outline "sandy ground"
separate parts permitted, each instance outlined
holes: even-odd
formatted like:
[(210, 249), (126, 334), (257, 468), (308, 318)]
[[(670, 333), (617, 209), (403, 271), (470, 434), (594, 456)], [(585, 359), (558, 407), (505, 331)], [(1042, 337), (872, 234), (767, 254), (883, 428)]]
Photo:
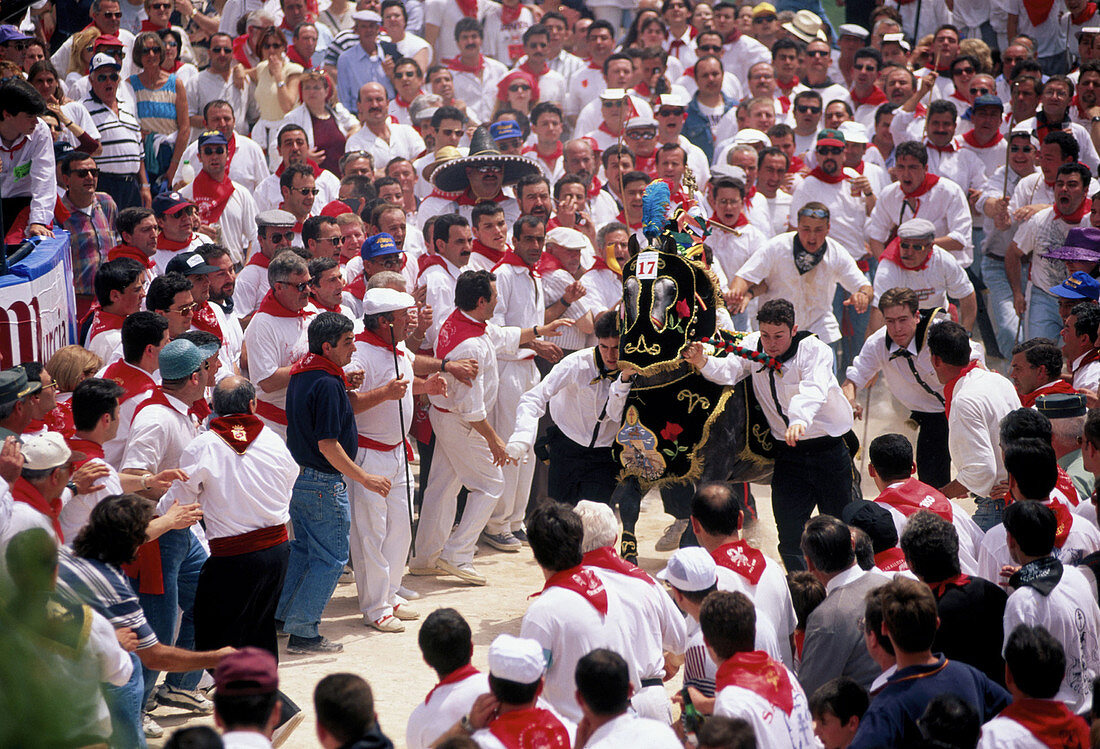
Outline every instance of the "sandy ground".
[[(363, 625), (357, 606), (355, 584), (341, 583), (325, 611), (321, 633), (344, 644), (344, 652), (329, 656), (280, 655), (280, 675), (283, 690), (302, 707), (306, 719), (283, 746), (292, 748), (317, 747), (312, 699), (313, 688), (324, 675), (348, 670), (367, 679), (373, 687), (377, 714), (383, 729), (397, 747), (403, 747), (407, 718), (436, 682), (434, 674), (421, 660), (417, 643), (418, 621), (407, 622), (404, 634), (380, 633)], [(474, 665), (485, 670), (488, 645), (500, 633), (518, 634), (528, 597), (542, 588), (543, 578), (528, 548), (518, 553), (506, 553), (480, 546), (474, 565), (489, 579), (486, 587), (471, 587), (451, 577), (405, 577), (405, 585), (423, 595), (410, 605), (424, 616), (437, 608), (454, 607), (470, 622), (475, 645)], [(916, 434), (903, 423), (908, 416), (879, 383), (872, 388), (866, 433), (863, 420), (855, 423), (862, 443), (884, 432), (899, 431), (913, 439)], [(655, 551), (654, 546), (671, 519), (665, 515), (654, 493), (644, 501), (638, 528), (640, 566), (652, 574), (660, 570), (669, 554)], [(750, 541), (777, 560), (777, 540), (768, 486), (753, 486), (761, 518)], [(167, 707), (153, 714), (169, 735), (178, 726), (212, 722), (211, 718), (195, 718)], [(864, 467), (862, 488), (865, 496), (871, 499), (877, 492)], [(670, 694), (679, 687), (679, 676), (667, 684)], [(162, 746), (164, 741), (152, 741), (151, 746)]]

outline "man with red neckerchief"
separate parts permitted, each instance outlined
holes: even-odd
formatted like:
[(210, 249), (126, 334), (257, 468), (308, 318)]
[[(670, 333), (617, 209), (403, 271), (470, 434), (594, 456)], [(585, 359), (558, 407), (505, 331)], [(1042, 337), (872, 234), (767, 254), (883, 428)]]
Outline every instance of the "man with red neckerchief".
[[(744, 181), (715, 174), (710, 181), (710, 188), (707, 193), (712, 215), (711, 222), (712, 232), (707, 241), (713, 252), (715, 260), (727, 279), (732, 279), (752, 254), (766, 243), (766, 237), (760, 229), (750, 223), (744, 211), (744, 198), (747, 191)], [(740, 315), (733, 318), (738, 329), (747, 329), (748, 316)], [(748, 313), (749, 317), (755, 310), (754, 304)]]
[(249, 250), (256, 238), (256, 203), (247, 189), (229, 177), (227, 152), (228, 141), (221, 131), (207, 130), (198, 137), (198, 152), (201, 169), (192, 182), (181, 189), (180, 194), (185, 198), (193, 201), (198, 208), (200, 221), (204, 232), (212, 236), (220, 235), (222, 244), (230, 251), (233, 263), (242, 263), (246, 260)]
[(468, 114), (479, 122), (488, 123), (492, 118), (492, 108), (495, 101), (497, 84), (508, 72), (506, 65), (496, 59), (482, 55), (483, 33), (482, 24), (475, 18), (464, 18), (455, 25), (454, 35), (459, 51), (458, 57), (443, 60), (443, 64), (452, 72), (455, 96), (466, 103)]
[(589, 55), (586, 66), (575, 71), (569, 81), (569, 90), (563, 108), (570, 123), (575, 124), (582, 109), (596, 98), (607, 86), (604, 76), (607, 59), (614, 53), (616, 44), (614, 27), (608, 22), (603, 20), (596, 20), (590, 24), (584, 32)]
[(531, 129), (536, 138), (535, 143), (522, 149), (522, 153), (537, 160), (550, 181), (554, 183), (565, 174), (563, 157), (564, 147), (561, 139), (563, 116), (560, 106), (549, 102), (539, 102), (531, 111)]
[(960, 150), (971, 150), (984, 164), (986, 178), (990, 177), (1000, 167), (1004, 166), (1006, 159), (1006, 151), (1008, 144), (1000, 129), (1003, 119), (1004, 104), (994, 94), (984, 94), (975, 98), (971, 108), (971, 129), (955, 140)]
[(192, 282), (191, 294), (195, 309), (191, 317), (191, 330), (201, 331), (214, 335), (219, 341), (219, 359), (221, 363), (221, 369), (218, 374), (219, 380), (232, 374), (238, 374), (243, 339), (239, 337), (239, 329), (231, 330), (229, 321), (221, 307), (209, 300), (211, 274), (218, 273), (218, 268), (208, 263), (199, 252), (193, 251), (179, 254), (169, 262), (167, 272), (179, 273)]
[(293, 165), (304, 165), (308, 167), (318, 191), (307, 209), (297, 211), (298, 220), (302, 221), (310, 215), (319, 215), (322, 208), (338, 198), (340, 193), (340, 180), (331, 172), (322, 168), (309, 158), (310, 146), (305, 131), (301, 126), (291, 123), (283, 126), (279, 131), (277, 139), (277, 152), (281, 160), (274, 172), (257, 185), (253, 193), (258, 210), (263, 211), (281, 207), (280, 203), (287, 200), (282, 190), (283, 184), (281, 178), (286, 169)]
[[(919, 97), (927, 94), (926, 88), (921, 88), (896, 112), (890, 128), (895, 144), (912, 139), (920, 139), (926, 149), (928, 157), (927, 172), (948, 179), (963, 188), (968, 196), (985, 185), (986, 163), (971, 149), (963, 149), (956, 135), (959, 110), (953, 102), (946, 100), (936, 100), (930, 104), (925, 118), (917, 118), (913, 111), (904, 107), (914, 107)], [(993, 130), (992, 123), (987, 122), (987, 132)]]
[(550, 48), (550, 31), (539, 22), (524, 31), (522, 48), (525, 55), (516, 64), (515, 69), (533, 76), (538, 86), (540, 102), (552, 103), (560, 108), (564, 103), (568, 94), (567, 81), (563, 74), (550, 67), (547, 59)]
[(164, 274), (167, 263), (178, 252), (195, 249), (210, 240), (193, 232), (192, 218), (197, 208), (193, 202), (177, 191), (158, 194), (151, 205), (160, 230), (153, 259), (158, 276)]
[(792, 672), (785, 666), (754, 647), (756, 619), (753, 603), (744, 593), (719, 591), (708, 596), (700, 608), (699, 621), (706, 644), (717, 664), (714, 715), (745, 720), (752, 726), (760, 745), (771, 747), (802, 747), (815, 745), (813, 720), (805, 693)]
[(1081, 302), (1075, 305), (1067, 317), (1061, 334), (1063, 342), (1063, 355), (1072, 378), (1073, 388), (1077, 391), (1095, 393), (1100, 387), (1100, 349), (1098, 349), (1098, 323), (1100, 323), (1100, 311), (1095, 304)]
[(138, 207), (130, 207), (119, 212), (116, 226), (121, 242), (107, 251), (107, 260), (112, 261), (122, 257), (128, 257), (138, 262), (143, 266), (142, 279), (143, 292), (148, 290), (148, 286), (156, 275), (155, 264), (153, 257), (156, 251), (157, 240), (160, 230), (153, 213), (150, 209)]
[[(74, 474), (73, 462), (87, 460), (83, 452), (75, 452), (70, 449), (61, 435), (54, 431), (22, 439), (21, 451), (24, 459), (20, 475), (11, 485), (12, 504), (5, 524), (0, 533), (0, 546), (5, 547), (14, 535), (31, 528), (41, 528), (47, 531), (62, 545), (66, 541), (59, 518), (63, 505), (72, 500), (72, 493), (66, 488)], [(108, 470), (100, 465), (96, 480), (101, 480)]]
[(169, 340), (167, 319), (149, 311), (139, 311), (129, 316), (122, 326), (122, 356), (99, 372), (97, 376), (115, 381), (126, 390), (120, 397), (119, 431), (115, 438), (107, 441), (104, 445), (106, 463), (115, 466), (120, 465), (131, 423), (137, 407), (148, 398), (159, 383), (158, 365), (159, 353)]
[(97, 308), (91, 312), (91, 319), (84, 346), (105, 362), (110, 362), (117, 356), (121, 343), (121, 330), (126, 317), (140, 310), (144, 296), (143, 280), (144, 266), (127, 257), (102, 263), (96, 273)]
[(718, 590), (745, 593), (774, 626), (784, 663), (793, 663), (789, 640), (796, 627), (796, 616), (785, 575), (779, 564), (740, 538), (740, 531), (744, 511), (740, 500), (729, 488), (719, 484), (711, 484), (699, 488), (692, 500), (691, 515), (691, 527), (700, 545), (709, 552), (718, 566)]
[(1061, 350), (1048, 339), (1029, 339), (1013, 348), (1009, 376), (1017, 390), (1023, 407), (1032, 408), (1039, 397), (1059, 393), (1067, 394), (1077, 393), (1072, 384), (1061, 378), (1063, 357)]
[(854, 120), (873, 130), (875, 115), (879, 107), (889, 100), (878, 84), (879, 73), (883, 63), (881, 54), (875, 48), (864, 48), (855, 53), (853, 65), (854, 79), (849, 94), (854, 110)]
[(272, 208), (257, 215), (257, 248), (237, 277), (233, 297), (234, 312), (241, 318), (242, 325), (246, 325), (261, 301), (270, 289), (267, 274), (267, 269), (272, 259), (281, 252), (290, 248), (294, 235), (293, 228), (296, 222), (294, 215), (286, 211)]
[[(721, 57), (725, 69), (739, 75), (747, 75), (747, 71), (755, 64), (761, 62), (772, 62), (770, 49), (750, 36), (742, 34), (737, 22), (737, 8), (733, 0), (725, 0), (714, 6), (714, 29), (724, 36), (724, 47)], [(741, 77), (740, 82), (743, 88), (747, 88), (747, 81)], [(777, 81), (780, 76), (777, 69)], [(780, 82), (781, 89), (784, 84)]]
[(466, 266), (466, 270), (492, 270), (512, 248), (508, 242), (508, 224), (504, 210), (499, 204), (491, 201), (482, 201), (473, 208), (470, 222), (474, 239)]
[(865, 499), (852, 501), (842, 509), (841, 518), (854, 532), (861, 530), (869, 542), (873, 556), (872, 571), (889, 576), (900, 573), (911, 577), (908, 564), (902, 551), (898, 545), (899, 535), (890, 512), (886, 507)]
[[(270, 175), (269, 161), (260, 146), (245, 133), (237, 130), (236, 111), (245, 111), (248, 105), (247, 101), (234, 104), (219, 96), (210, 100), (201, 108), (196, 109), (192, 117), (193, 131), (219, 131), (227, 139), (226, 154), (227, 171), (231, 179), (243, 186), (251, 193)], [(182, 159), (194, 165), (198, 162), (198, 145), (197, 140), (185, 149)], [(212, 56), (212, 66), (199, 74), (198, 83), (202, 84), (204, 75), (214, 76), (219, 74), (212, 72), (219, 55)], [(231, 83), (228, 88), (236, 90)], [(220, 43), (212, 42), (216, 47)]]
[(257, 384), (257, 415), (284, 438), (287, 432), (287, 419), (285, 410), (286, 390), (291, 374), (291, 365), (307, 354), (307, 328), (316, 310), (309, 304), (309, 276), (307, 262), (288, 249), (273, 259), (267, 269), (270, 288), (259, 305), (246, 330), (242, 358), (246, 360), (250, 379)]
[(424, 341), (424, 347), (434, 349), (440, 328), (454, 308), (454, 294), (456, 281), (468, 264), (472, 253), (472, 238), (469, 224), (461, 215), (443, 214), (433, 225), (433, 241), (435, 252), (424, 256), (426, 262), (419, 275), (417, 285), (426, 288), (425, 300), (433, 311), (433, 322)]

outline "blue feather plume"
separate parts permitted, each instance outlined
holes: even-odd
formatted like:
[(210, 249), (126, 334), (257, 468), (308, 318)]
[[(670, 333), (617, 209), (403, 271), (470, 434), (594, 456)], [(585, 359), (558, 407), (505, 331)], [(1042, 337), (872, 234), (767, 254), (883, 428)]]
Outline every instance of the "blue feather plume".
[(646, 237), (652, 240), (658, 236), (664, 228), (667, 221), (669, 204), (671, 200), (671, 192), (668, 184), (661, 180), (655, 180), (646, 186), (643, 196), (643, 231)]

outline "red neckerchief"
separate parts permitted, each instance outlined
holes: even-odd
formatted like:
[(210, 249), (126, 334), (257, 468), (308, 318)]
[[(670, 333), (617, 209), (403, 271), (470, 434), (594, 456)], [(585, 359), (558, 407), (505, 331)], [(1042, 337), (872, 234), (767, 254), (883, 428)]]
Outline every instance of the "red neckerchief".
[(106, 368), (103, 375), (105, 379), (110, 379), (124, 388), (126, 392), (119, 400), (121, 404), (136, 396), (141, 395), (152, 390), (156, 387), (156, 382), (147, 372), (120, 359)]
[(981, 144), (977, 142), (974, 129), (963, 134), (962, 138), (969, 147), (976, 149), (982, 149), (994, 147), (1003, 141), (1003, 136), (999, 130), (996, 131), (994, 136), (987, 144)]
[(89, 342), (101, 333), (114, 330), (121, 330), (125, 320), (124, 316), (112, 313), (100, 308), (95, 311), (92, 324), (87, 337)]
[(196, 309), (192, 317), (192, 325), (195, 329), (210, 333), (216, 336), (223, 344), (225, 339), (211, 302), (207, 301)]
[(965, 574), (961, 573), (955, 577), (936, 583), (928, 583), (929, 587), (938, 601), (946, 592), (948, 587), (964, 587), (971, 583), (971, 578)]
[(460, 310), (455, 309), (444, 322), (439, 331), (435, 351), (435, 357), (440, 359), (444, 358), (455, 348), (467, 339), (483, 335), (486, 329), (486, 323), (473, 320)]
[(1043, 502), (1055, 515), (1057, 523), (1056, 528), (1055, 547), (1061, 549), (1067, 540), (1073, 524), (1073, 517), (1072, 510), (1065, 503), (1058, 501), (1049, 499)]
[(220, 182), (216, 181), (204, 170), (200, 170), (193, 183), (193, 199), (198, 208), (199, 213), (202, 223), (211, 225), (218, 222), (230, 198), (234, 194), (235, 186), (229, 176), (227, 168), (223, 178)]
[(738, 41), (742, 35), (740, 28), (735, 25), (731, 32), (726, 36), (724, 40), (724, 44), (731, 44)]
[(1037, 388), (1029, 393), (1024, 394), (1020, 394), (1021, 405), (1025, 408), (1031, 408), (1035, 403), (1038, 397), (1043, 395), (1058, 394), (1073, 394), (1077, 392), (1070, 383), (1060, 378), (1058, 378)]
[(612, 546), (606, 546), (595, 549), (584, 554), (582, 560), (582, 566), (595, 567), (607, 570), (628, 576), (656, 585), (656, 583), (645, 571), (623, 559), (616, 552)]
[(556, 143), (556, 147), (550, 154), (545, 156), (539, 152), (536, 145), (527, 146), (522, 149), (521, 153), (525, 154), (534, 153), (536, 157), (544, 162), (552, 169), (563, 154), (563, 144), (559, 139)]
[(1075, 374), (1088, 364), (1093, 362), (1100, 361), (1100, 348), (1094, 348), (1087, 353), (1076, 368), (1073, 369), (1073, 374)]
[(610, 130), (605, 121), (601, 121), (597, 129), (600, 131), (605, 133), (613, 138), (618, 138), (620, 133), (615, 133)]
[(157, 249), (175, 252), (188, 248), (193, 240), (193, 234), (189, 236), (187, 240), (183, 241), (177, 241), (168, 239), (164, 232), (158, 235), (157, 244)]
[(915, 478), (911, 477), (897, 486), (886, 488), (874, 501), (883, 503), (898, 511), (907, 518), (916, 513), (923, 510), (930, 511), (948, 522), (952, 522), (953, 516), (953, 510), (949, 499), (936, 489), (922, 482)]
[(243, 455), (258, 436), (263, 427), (263, 422), (256, 416), (252, 414), (234, 414), (236, 415), (223, 416), (212, 419), (209, 424), (209, 429), (220, 438), (239, 455)]
[(124, 257), (133, 259), (140, 263), (148, 270), (155, 267), (155, 263), (152, 258), (143, 251), (133, 246), (124, 244), (119, 244), (108, 250), (107, 257), (108, 261), (112, 261)]
[(587, 195), (590, 200), (596, 198), (602, 190), (602, 186), (594, 175), (592, 182), (587, 191)]
[(286, 55), (289, 60), (300, 65), (307, 70), (312, 69), (312, 65), (311, 60), (304, 58), (292, 44), (287, 48)]
[(956, 90), (949, 93), (949, 98), (953, 98), (957, 101), (969, 108), (972, 103), (963, 96)]
[(184, 64), (183, 60), (177, 59), (170, 69), (166, 69), (166, 72), (172, 73), (176, 73)]
[[(1062, 467), (1058, 465), (1058, 476), (1055, 488), (1052, 492), (1052, 495), (1059, 495), (1066, 501), (1062, 503), (1075, 507), (1079, 504), (1079, 498), (1076, 487), (1072, 479)], [(1057, 496), (1052, 497), (1057, 499)]]
[(340, 313), (342, 314), (341, 306), (339, 303), (334, 306), (325, 305), (320, 299), (311, 293), (310, 297), (312, 304), (320, 310), (325, 311)]
[(544, 252), (541, 256), (536, 268), (539, 274), (547, 274), (557, 270), (564, 270), (564, 267), (558, 258), (548, 252)]
[(919, 186), (911, 193), (907, 193), (902, 189), (904, 203), (914, 199), (913, 213), (915, 214), (919, 211), (920, 203), (920, 198), (932, 189), (939, 181), (939, 176), (927, 172), (925, 177)]
[(887, 102), (888, 98), (879, 86), (874, 85), (870, 93), (865, 97), (858, 97), (853, 88), (849, 93), (851, 100), (856, 106), (869, 105), (877, 106)]
[(472, 247), (472, 251), (483, 256), (491, 262), (494, 266), (501, 262), (505, 254), (505, 251), (493, 249), (483, 244), (480, 240), (474, 239)]
[(78, 461), (73, 461), (73, 468), (76, 469), (93, 459), (97, 459), (104, 460), (105, 454), (102, 445), (93, 441), (70, 436), (66, 439), (66, 443), (71, 450), (83, 453), (86, 455), (85, 459)]
[(347, 382), (343, 370), (330, 360), (322, 355), (315, 354), (311, 352), (293, 364), (290, 371), (291, 376), (311, 371), (322, 371), (339, 378), (346, 386)]
[(363, 299), (365, 295), (367, 279), (366, 280), (365, 274), (360, 274), (359, 277), (346, 286), (343, 290), (349, 293), (361, 300)]
[(459, 682), (476, 675), (481, 672), (470, 664), (468, 664), (457, 669), (441, 679), (428, 693), (423, 703), (427, 704), (436, 690), (443, 686)]
[[(317, 179), (324, 171), (317, 163), (311, 160), (307, 159), (306, 164), (312, 169), (314, 178)], [(286, 167), (286, 163), (282, 162), (278, 167), (275, 174), (276, 177), (281, 177)]]
[(479, 54), (476, 65), (468, 65), (462, 62), (461, 57), (457, 57), (444, 60), (444, 65), (449, 69), (455, 72), (461, 72), (468, 73), (480, 76), (485, 67), (485, 59), (483, 55)]
[(249, 265), (256, 266), (263, 269), (267, 269), (272, 259), (268, 257), (261, 252), (255, 252), (245, 265)]
[(624, 210), (620, 211), (616, 218), (618, 222), (628, 225), (630, 229), (637, 230), (641, 228), (643, 222), (640, 220), (634, 223), (629, 223), (626, 218)]
[(746, 190), (745, 195), (744, 202), (743, 200), (744, 205), (751, 208), (752, 204), (752, 200), (757, 193), (757, 189), (755, 185), (753, 185)]
[(728, 686), (736, 686), (752, 691), (789, 716), (794, 707), (793, 690), (789, 675), (785, 668), (762, 651), (738, 652), (718, 666), (716, 677), (716, 694)]
[(404, 357), (404, 352), (397, 348), (396, 343), (392, 343), (384, 339), (374, 331), (364, 330), (355, 336), (355, 341), (364, 343), (382, 348), (395, 353), (399, 357)]
[(436, 254), (423, 254), (418, 259), (418, 280), (428, 268), (435, 266), (441, 266), (448, 275), (452, 275), (447, 263), (442, 257)]
[(14, 500), (29, 505), (43, 515), (50, 519), (54, 531), (59, 541), (64, 544), (64, 538), (59, 519), (59, 515), (62, 508), (62, 502), (60, 496), (51, 500), (47, 500), (36, 487), (20, 475), (11, 487), (11, 493)]
[(792, 77), (789, 81), (784, 81), (776, 77), (776, 84), (778, 89), (782, 92), (789, 94), (794, 87), (798, 86), (800, 82), (800, 79), (797, 75)]
[(497, 195), (491, 198), (480, 198), (474, 195), (468, 187), (462, 192), (452, 199), (460, 206), (475, 206), (479, 203), (485, 200), (489, 200), (493, 202), (501, 203), (509, 199), (502, 192), (498, 192)]
[(1019, 698), (1015, 700), (998, 715), (1016, 721), (1030, 732), (1036, 740), (1051, 749), (1087, 749), (1090, 745), (1089, 727), (1083, 718), (1073, 713), (1061, 701), (1050, 699)]
[[(608, 270), (615, 272), (607, 263), (605, 259), (597, 256), (594, 260), (593, 264), (589, 271)], [(621, 273), (616, 273), (616, 275), (621, 275)]]
[(917, 271), (926, 269), (934, 253), (934, 248), (928, 255), (923, 263), (915, 269), (908, 268), (902, 264), (900, 253), (900, 238), (894, 237), (887, 245), (884, 249), (881, 259), (886, 260), (891, 262), (903, 270), (910, 271), (908, 270)]
[(151, 21), (147, 18), (142, 21), (140, 32), (157, 32), (163, 29), (169, 27), (160, 27), (156, 25)]
[(508, 749), (570, 749), (571, 745), (568, 732), (559, 719), (551, 711), (541, 708), (531, 707), (525, 709), (510, 711), (491, 721), (486, 728)]
[(978, 360), (970, 362), (961, 370), (959, 374), (944, 386), (945, 409), (945, 415), (949, 417), (953, 393), (958, 382), (969, 373), (975, 369), (984, 369)]
[(1085, 216), (1090, 213), (1092, 204), (1091, 198), (1085, 198), (1077, 210), (1069, 214), (1062, 214), (1059, 209), (1056, 203), (1053, 209), (1055, 219), (1060, 219), (1070, 224), (1077, 224), (1081, 222)]
[(309, 316), (308, 312), (305, 308), (296, 311), (288, 309), (275, 298), (273, 291), (269, 290), (262, 299), (256, 311), (259, 313), (265, 313), (275, 317), (288, 318), (303, 318)]
[(943, 146), (939, 146), (933, 143), (928, 139), (926, 138), (924, 143), (927, 149), (934, 150), (941, 153), (953, 153), (957, 150), (953, 141), (949, 141), (947, 145)]
[(1051, 11), (1055, 0), (1022, 0), (1030, 22), (1033, 27), (1039, 27), (1045, 22)]
[(881, 570), (887, 572), (894, 572), (905, 571), (909, 569), (908, 565), (903, 552), (899, 547), (893, 547), (874, 555), (875, 566)]
[(838, 170), (836, 174), (830, 175), (824, 172), (821, 166), (819, 165), (814, 168), (808, 175), (828, 184), (837, 184), (844, 181), (845, 177), (842, 170)]
[[(397, 105), (399, 107), (406, 110), (411, 106), (412, 100), (405, 101), (400, 95), (395, 92), (395, 96), (393, 100)], [(418, 92), (417, 96), (421, 95), (422, 92)], [(415, 100), (416, 96), (413, 97)]]
[(746, 579), (754, 586), (758, 583), (766, 567), (766, 558), (762, 553), (743, 540), (721, 545), (710, 554), (717, 565), (735, 572)]
[(606, 616), (608, 609), (608, 596), (602, 582), (595, 573), (578, 566), (557, 572), (548, 579), (543, 588), (536, 596), (553, 587), (561, 588), (572, 591), (580, 595), (598, 611), (602, 616)]
[(478, 13), (478, 0), (456, 0), (458, 7), (465, 17), (477, 18)]
[(528, 57), (522, 64), (518, 66), (518, 69), (531, 75), (537, 79), (546, 74), (550, 69), (548, 64), (544, 62), (544, 67), (539, 71), (534, 70), (531, 65), (531, 61)]
[[(40, 429), (57, 432), (70, 439), (75, 431), (72, 413), (72, 398), (59, 402), (56, 407), (46, 414), (40, 422), (42, 425)], [(34, 430), (28, 429), (28, 432)]]
[(518, 3), (514, 6), (509, 6), (502, 3), (501, 6), (501, 19), (502, 25), (506, 25), (514, 23), (518, 20), (524, 7)]

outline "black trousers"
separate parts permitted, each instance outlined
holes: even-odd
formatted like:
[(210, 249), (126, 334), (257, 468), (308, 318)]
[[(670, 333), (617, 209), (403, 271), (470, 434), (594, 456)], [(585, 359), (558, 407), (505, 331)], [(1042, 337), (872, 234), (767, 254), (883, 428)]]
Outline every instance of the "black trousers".
[(803, 528), (816, 506), (821, 513), (839, 517), (841, 510), (852, 499), (853, 465), (849, 449), (841, 437), (824, 437), (801, 441), (793, 448), (778, 440), (771, 485), (773, 511), (777, 525), (780, 557), (788, 571), (805, 569), (800, 543)]
[(98, 190), (111, 195), (120, 211), (127, 207), (142, 207), (138, 173), (128, 174), (117, 174), (100, 171), (98, 183)]
[(617, 484), (616, 478), (618, 467), (610, 447), (591, 448), (578, 444), (566, 436), (555, 426), (551, 426), (547, 433), (549, 452), (548, 492), (550, 497), (574, 506), (583, 499), (609, 504)]
[(942, 412), (936, 413), (912, 412), (911, 417), (919, 426), (915, 455), (918, 477), (920, 481), (938, 489), (951, 481), (951, 461), (948, 443), (948, 423), (946, 415)]
[(275, 611), (283, 587), (289, 556), (289, 542), (284, 542), (271, 548), (232, 556), (210, 556), (203, 565), (197, 585), (194, 607), (195, 641), (197, 650), (212, 650), (227, 646), (235, 647), (254, 646), (270, 651), (278, 658)]

